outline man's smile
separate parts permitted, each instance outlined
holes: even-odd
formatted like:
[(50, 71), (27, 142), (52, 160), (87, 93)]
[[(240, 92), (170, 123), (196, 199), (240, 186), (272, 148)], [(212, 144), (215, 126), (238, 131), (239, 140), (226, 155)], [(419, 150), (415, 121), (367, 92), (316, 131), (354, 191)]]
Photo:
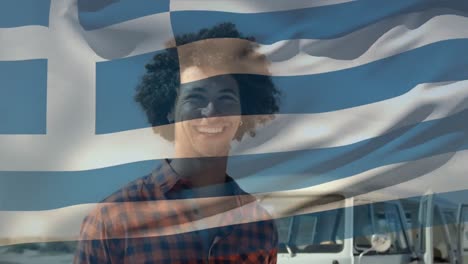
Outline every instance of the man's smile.
[(214, 135), (221, 134), (227, 129), (228, 125), (195, 125), (197, 126), (193, 126), (196, 132), (204, 134)]

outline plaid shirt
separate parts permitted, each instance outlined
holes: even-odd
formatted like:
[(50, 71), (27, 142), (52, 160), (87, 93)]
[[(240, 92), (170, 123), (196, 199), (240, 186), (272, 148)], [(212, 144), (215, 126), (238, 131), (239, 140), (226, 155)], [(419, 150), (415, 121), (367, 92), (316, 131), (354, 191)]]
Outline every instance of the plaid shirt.
[(215, 190), (225, 190), (225, 194), (194, 199), (195, 193), (190, 183), (176, 174), (167, 161), (149, 175), (132, 182), (103, 201), (86, 217), (81, 227), (80, 241), (75, 256), (74, 263), (276, 263), (278, 237), (276, 228), (268, 213), (256, 203), (254, 197), (246, 193), (228, 176), (224, 186), (216, 186)]

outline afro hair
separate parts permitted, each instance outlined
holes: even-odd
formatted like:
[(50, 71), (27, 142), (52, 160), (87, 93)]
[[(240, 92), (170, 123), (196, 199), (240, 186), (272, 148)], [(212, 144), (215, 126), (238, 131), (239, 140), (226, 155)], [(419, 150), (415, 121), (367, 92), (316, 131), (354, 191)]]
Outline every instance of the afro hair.
[[(184, 62), (180, 62), (180, 51), (176, 48), (170, 48), (154, 56), (152, 60), (145, 66), (146, 71), (136, 89), (135, 101), (139, 103), (146, 114), (149, 122), (153, 127), (155, 132), (160, 134), (164, 138), (170, 141), (174, 140), (173, 126), (168, 126), (173, 129), (159, 129), (158, 127), (172, 123), (168, 118), (168, 114), (173, 110), (180, 85), (180, 69), (191, 66), (209, 65), (209, 67), (217, 67), (223, 59), (216, 61), (212, 58), (227, 57), (222, 54), (210, 54), (218, 52), (215, 47), (209, 46), (210, 50), (193, 48), (184, 50)], [(243, 117), (243, 125), (239, 129), (235, 138), (239, 141), (246, 132), (251, 136), (255, 136), (255, 129), (258, 124), (262, 124), (273, 118), (273, 114), (279, 111), (279, 98), (280, 92), (273, 83), (270, 76), (266, 74), (232, 74), (233, 78), (237, 81), (240, 93), (241, 107), (241, 113)], [(208, 29), (203, 29), (196, 33), (182, 35), (175, 38), (175, 43), (180, 47), (187, 44), (199, 42), (205, 40), (224, 38), (242, 40), (239, 48), (235, 49), (234, 54), (230, 54), (229, 60), (249, 57), (254, 57), (267, 72), (268, 62), (264, 56), (255, 52), (256, 46), (254, 37), (244, 37), (232, 23), (223, 23)], [(251, 118), (246, 118), (245, 115), (251, 115)]]

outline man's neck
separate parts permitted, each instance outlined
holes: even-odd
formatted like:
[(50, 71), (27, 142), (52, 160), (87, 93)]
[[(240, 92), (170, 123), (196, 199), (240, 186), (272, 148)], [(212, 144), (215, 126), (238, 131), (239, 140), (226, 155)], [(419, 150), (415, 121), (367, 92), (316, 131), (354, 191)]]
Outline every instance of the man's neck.
[(227, 161), (227, 157), (202, 157), (200, 158), (181, 158), (172, 160), (171, 163), (172, 168), (181, 176), (190, 180), (194, 187), (201, 187), (224, 183), (226, 179)]

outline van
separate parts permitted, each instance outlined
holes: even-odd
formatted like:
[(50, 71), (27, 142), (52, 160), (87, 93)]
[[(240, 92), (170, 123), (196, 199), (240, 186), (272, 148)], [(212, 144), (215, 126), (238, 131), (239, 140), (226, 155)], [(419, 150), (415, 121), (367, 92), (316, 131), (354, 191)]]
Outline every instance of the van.
[(460, 204), (458, 209), (457, 218), (458, 226), (459, 230), (457, 238), (457, 244), (459, 249), (458, 253), (458, 257), (460, 261), (460, 264), (468, 264), (468, 223), (467, 225), (468, 219), (468, 204)]
[[(420, 197), (375, 202), (355, 197), (348, 198), (338, 195), (309, 199), (295, 195), (270, 198), (261, 202), (280, 215), (288, 215), (276, 219), (279, 241), (278, 263), (288, 264), (301, 263), (311, 263), (350, 264), (355, 263), (368, 264), (372, 263), (395, 264), (436, 264), (441, 263), (462, 264), (458, 245), (465, 245), (464, 256), (468, 260), (468, 226), (463, 226), (466, 230), (463, 243), (459, 243), (459, 227), (457, 223), (457, 209), (459, 219), (468, 219), (468, 207), (457, 208), (455, 204), (439, 199), (433, 193)], [(310, 203), (301, 210), (292, 209), (286, 205), (306, 204), (301, 199)], [(380, 242), (380, 249), (378, 244), (373, 240), (377, 237)]]

